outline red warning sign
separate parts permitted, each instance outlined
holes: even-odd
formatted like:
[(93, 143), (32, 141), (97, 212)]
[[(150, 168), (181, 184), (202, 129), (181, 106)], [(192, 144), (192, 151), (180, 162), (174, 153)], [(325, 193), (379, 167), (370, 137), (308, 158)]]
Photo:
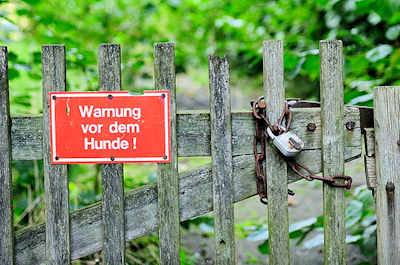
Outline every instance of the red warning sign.
[(121, 163), (152, 162), (163, 163), (170, 162), (170, 142), (169, 91), (149, 91), (141, 95), (132, 95), (127, 92), (50, 92), (51, 152), (53, 164), (94, 163)]

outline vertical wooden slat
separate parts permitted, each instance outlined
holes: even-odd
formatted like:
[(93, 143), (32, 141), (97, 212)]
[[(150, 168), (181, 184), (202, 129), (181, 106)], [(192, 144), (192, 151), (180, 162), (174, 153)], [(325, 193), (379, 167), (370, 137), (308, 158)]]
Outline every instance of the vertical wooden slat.
[(49, 96), (49, 91), (66, 91), (65, 45), (46, 45), (42, 47), (42, 77), (43, 99), (43, 144), (44, 174), (46, 209), (46, 247), (47, 265), (53, 265), (70, 264), (70, 229), (69, 206), (69, 188), (68, 169), (66, 165), (51, 165), (50, 138)]
[(171, 133), (170, 137), (171, 141), (171, 162), (166, 164), (159, 164), (158, 169), (158, 204), (159, 226), (160, 256), (161, 264), (180, 264), (180, 234), (179, 203), (178, 168), (177, 150), (176, 129), (176, 88), (175, 65), (175, 51), (173, 43), (158, 43), (154, 45), (154, 78), (156, 90), (170, 90), (170, 119)]
[[(125, 265), (125, 222), (124, 197), (123, 164), (102, 164), (102, 213), (104, 229), (103, 248), (104, 264), (111, 265)], [(100, 91), (121, 91), (121, 55), (120, 46), (116, 44), (103, 44), (99, 46), (98, 63)]]
[(12, 181), (11, 166), (11, 122), (9, 108), (9, 93), (8, 70), (8, 54), (7, 47), (3, 46), (0, 46), (0, 121), (1, 119), (0, 128), (0, 209), (0, 264), (14, 264), (14, 246), (13, 223)]
[[(290, 264), (289, 244), (288, 203), (288, 196), (287, 192), (288, 188), (287, 179), (287, 165), (270, 143), (265, 148), (266, 169), (268, 204), (268, 222), (270, 249), (271, 253), (269, 261), (273, 264), (285, 265)], [(264, 41), (263, 46), (263, 72), (264, 90), (267, 107), (267, 117), (272, 124), (276, 123), (284, 110), (285, 102), (284, 73), (283, 58), (283, 41)]]
[[(320, 79), (322, 143), (323, 176), (327, 177), (344, 174), (344, 98), (342, 72), (343, 65), (342, 48), (342, 42), (337, 40), (320, 41)], [(344, 265), (346, 260), (345, 251), (346, 247), (345, 240), (345, 201), (344, 199), (345, 189), (334, 187), (324, 184), (323, 187), (323, 204), (324, 226), (324, 263), (327, 265)]]
[(209, 56), (209, 77), (210, 101), (211, 143), (212, 165), (213, 187), (213, 203), (215, 226), (215, 264), (235, 265), (234, 213), (233, 200), (232, 167), (232, 136), (231, 113), (231, 103), (229, 77), (229, 65), (227, 57), (221, 58)]
[(400, 146), (398, 142), (400, 138), (400, 86), (393, 87), (376, 87), (374, 93), (374, 117), (375, 139), (376, 172), (377, 176), (376, 197), (377, 233), (378, 264), (383, 265), (399, 264), (400, 260), (400, 174)]

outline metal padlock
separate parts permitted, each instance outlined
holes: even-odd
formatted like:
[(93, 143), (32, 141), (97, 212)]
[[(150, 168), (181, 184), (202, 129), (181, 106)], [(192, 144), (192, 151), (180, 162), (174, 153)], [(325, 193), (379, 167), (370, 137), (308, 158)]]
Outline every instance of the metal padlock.
[(293, 157), (300, 153), (304, 147), (304, 143), (298, 136), (293, 133), (289, 132), (285, 132), (277, 136), (273, 134), (270, 128), (268, 126), (267, 131), (267, 132), (273, 143), (278, 150), (286, 157)]

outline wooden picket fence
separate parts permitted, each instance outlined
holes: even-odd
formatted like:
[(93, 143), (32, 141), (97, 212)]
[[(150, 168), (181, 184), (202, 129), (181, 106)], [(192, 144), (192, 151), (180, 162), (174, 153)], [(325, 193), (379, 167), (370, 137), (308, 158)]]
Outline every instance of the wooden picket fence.
[[(123, 193), (123, 164), (102, 164), (102, 201), (69, 214), (68, 166), (50, 164), (50, 144), (48, 92), (66, 90), (65, 46), (61, 45), (47, 45), (42, 47), (43, 115), (10, 117), (7, 47), (0, 48), (0, 264), (35, 265), (39, 264), (60, 265), (102, 250), (105, 264), (125, 264), (125, 242), (159, 230), (161, 264), (180, 264), (180, 222), (214, 211), (215, 221), (215, 264), (236, 264), (233, 204), (256, 194), (253, 148), (254, 121), (250, 112), (231, 113), (230, 100), (229, 67), (227, 58), (209, 57), (210, 113), (176, 113), (174, 47), (173, 43), (159, 43), (154, 46), (154, 73), (155, 89), (171, 91), (171, 163), (158, 165), (158, 182)], [(305, 143), (305, 150), (296, 158), (316, 172), (321, 172), (325, 176), (344, 174), (344, 162), (360, 157), (362, 152), (359, 109), (343, 105), (343, 62), (341, 41), (320, 41), (321, 108), (305, 108), (293, 109), (293, 122), (291, 128)], [(397, 144), (400, 130), (400, 87), (376, 89), (376, 151), (378, 236), (379, 264), (397, 264), (399, 260), (399, 235), (392, 231), (400, 231), (400, 218), (396, 218), (396, 205), (400, 205), (399, 189), (389, 188), (400, 184), (400, 178), (396, 176), (400, 165), (399, 148)], [(268, 220), (270, 247), (269, 264), (290, 264), (289, 247), (287, 189), (289, 183), (299, 180), (275, 151), (267, 144), (266, 149), (266, 174), (268, 181)], [(11, 160), (44, 160), (46, 223), (14, 233), (13, 223)], [(323, 193), (325, 265), (346, 264), (345, 200), (344, 189), (323, 185)], [(268, 104), (268, 119), (276, 121), (284, 107), (283, 45), (281, 41), (264, 41), (263, 48), (264, 89)], [(101, 91), (116, 91), (121, 89), (121, 54), (119, 45), (105, 44), (99, 46), (99, 86)], [(178, 174), (178, 157), (212, 156), (212, 164)], [(309, 123), (317, 124), (315, 132), (306, 130)], [(343, 125), (348, 122), (354, 122), (355, 126), (349, 129)], [(368, 159), (376, 155), (371, 146)], [(387, 181), (393, 182), (388, 189)]]

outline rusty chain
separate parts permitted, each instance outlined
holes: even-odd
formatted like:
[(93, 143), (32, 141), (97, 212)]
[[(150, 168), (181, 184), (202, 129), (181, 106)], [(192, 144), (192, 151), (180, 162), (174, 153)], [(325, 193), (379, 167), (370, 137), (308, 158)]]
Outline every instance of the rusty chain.
[[(289, 131), (293, 116), (290, 106), (300, 101), (300, 99), (287, 99), (285, 102), (285, 108), (280, 117), (278, 123), (274, 124), (271, 124), (266, 115), (266, 103), (263, 96), (252, 102), (251, 103), (253, 115), (256, 121), (255, 126), (255, 134), (253, 142), (253, 149), (255, 160), (255, 166), (257, 186), (257, 192), (262, 203), (267, 205), (267, 180), (264, 172), (265, 150), (265, 144), (269, 137), (266, 131), (268, 127), (274, 135), (280, 135), (285, 132)], [(325, 177), (316, 176), (314, 172), (303, 164), (296, 162), (294, 158), (286, 157), (278, 151), (281, 156), (287, 163), (290, 168), (300, 177), (309, 181), (318, 180), (322, 181), (333, 187), (339, 187), (351, 189), (352, 179), (350, 176), (341, 175)], [(288, 189), (288, 194), (292, 195), (296, 194), (292, 190)], [(282, 126), (284, 121), (285, 121), (286, 126)], [(305, 174), (300, 170), (302, 170), (308, 173)], [(342, 182), (337, 182), (338, 180), (342, 180)], [(260, 148), (260, 153), (258, 150)]]

